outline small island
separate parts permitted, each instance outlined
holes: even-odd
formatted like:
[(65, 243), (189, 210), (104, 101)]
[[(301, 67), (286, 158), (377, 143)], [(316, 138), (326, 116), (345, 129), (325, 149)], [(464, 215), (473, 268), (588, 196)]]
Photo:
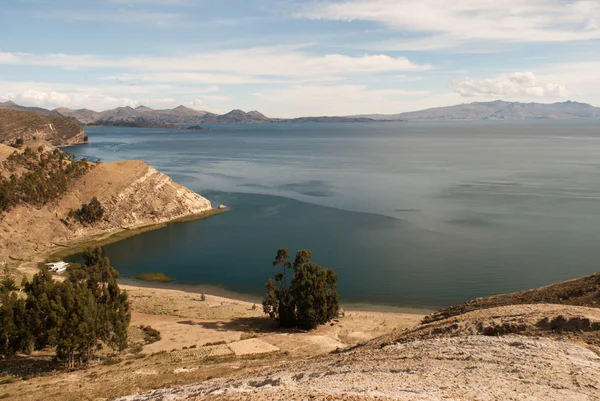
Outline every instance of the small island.
[(163, 273), (143, 273), (145, 274), (141, 274), (137, 275), (137, 278), (141, 280), (147, 281), (162, 282), (171, 282), (175, 281), (175, 279), (168, 276)]
[(208, 128), (203, 127), (199, 125), (194, 125), (187, 128), (189, 130), (208, 130)]

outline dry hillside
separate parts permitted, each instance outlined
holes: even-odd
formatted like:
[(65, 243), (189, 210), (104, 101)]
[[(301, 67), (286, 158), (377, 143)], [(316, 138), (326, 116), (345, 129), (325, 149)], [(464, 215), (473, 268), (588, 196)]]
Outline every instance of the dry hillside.
[[(42, 206), (34, 206), (27, 204), (21, 204), (0, 215), (0, 263), (12, 260), (23, 260), (54, 247), (59, 247), (68, 242), (84, 239), (94, 235), (135, 227), (166, 222), (186, 216), (200, 213), (212, 209), (208, 200), (176, 183), (168, 177), (141, 161), (119, 161), (94, 165), (89, 171), (69, 184), (66, 192), (57, 199)], [(78, 223), (64, 221), (70, 211), (78, 208), (84, 203), (88, 203), (95, 195), (105, 209), (104, 219), (92, 226), (84, 226)], [(0, 162), (15, 150), (4, 145), (0, 145)]]
[(444, 319), (476, 310), (511, 305), (546, 303), (572, 305), (595, 307), (600, 307), (600, 272), (592, 275), (525, 291), (475, 299), (456, 306), (445, 308), (437, 311), (424, 319), (425, 323)]
[(15, 142), (18, 138), (22, 138), (27, 146), (34, 142), (38, 145), (43, 141), (55, 146), (64, 146), (84, 142), (85, 133), (81, 127), (75, 121), (57, 114), (43, 115), (39, 113), (6, 109), (0, 109), (0, 143), (11, 144)]

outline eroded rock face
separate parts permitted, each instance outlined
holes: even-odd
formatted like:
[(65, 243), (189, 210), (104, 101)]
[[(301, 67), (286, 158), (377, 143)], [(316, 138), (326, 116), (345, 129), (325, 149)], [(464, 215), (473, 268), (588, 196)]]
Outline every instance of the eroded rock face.
[[(210, 210), (212, 206), (208, 200), (180, 185), (175, 183), (167, 176), (141, 161), (118, 161), (109, 163), (100, 163), (85, 175), (74, 182), (60, 200), (38, 209), (30, 206), (18, 206), (0, 216), (0, 263), (30, 258), (34, 254), (39, 253), (74, 240), (81, 240), (96, 234), (154, 224), (163, 223)], [(84, 226), (77, 224), (67, 224), (63, 222), (70, 210), (80, 208), (82, 203), (88, 203), (95, 195), (105, 209), (104, 220), (92, 226)]]
[(143, 162), (139, 161), (119, 161), (110, 163), (101, 163), (76, 183), (77, 193), (73, 193), (77, 200), (65, 199), (65, 202), (77, 202), (75, 205), (87, 202), (95, 195), (106, 209), (105, 216), (108, 221), (107, 229), (123, 226), (127, 227), (165, 222), (210, 210), (212, 206), (208, 200), (180, 185), (173, 182), (169, 177)]

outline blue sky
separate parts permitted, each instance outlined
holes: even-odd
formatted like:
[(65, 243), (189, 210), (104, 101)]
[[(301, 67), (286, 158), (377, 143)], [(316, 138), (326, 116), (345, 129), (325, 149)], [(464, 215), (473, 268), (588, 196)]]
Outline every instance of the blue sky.
[(263, 0), (102, 0), (90, 1), (58, 0), (2, 0), (0, 19), (0, 101), (13, 100), (21, 104), (54, 108), (60, 106), (101, 110), (125, 105), (170, 108), (180, 105), (220, 113), (233, 109), (258, 110), (269, 116), (346, 115), (364, 113), (394, 113), (468, 102), (500, 99), (545, 102), (575, 100), (600, 105), (600, 0), (571, 1), (549, 0), (514, 0), (507, 2), (484, 0), (416, 0), (341, 0), (337, 1)]

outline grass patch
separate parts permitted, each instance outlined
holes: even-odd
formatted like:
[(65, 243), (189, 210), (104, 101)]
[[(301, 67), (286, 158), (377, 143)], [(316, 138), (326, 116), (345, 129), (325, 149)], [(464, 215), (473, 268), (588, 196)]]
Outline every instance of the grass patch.
[(162, 273), (144, 273), (142, 274), (137, 275), (137, 278), (143, 280), (147, 281), (160, 282), (172, 282), (176, 280)]

